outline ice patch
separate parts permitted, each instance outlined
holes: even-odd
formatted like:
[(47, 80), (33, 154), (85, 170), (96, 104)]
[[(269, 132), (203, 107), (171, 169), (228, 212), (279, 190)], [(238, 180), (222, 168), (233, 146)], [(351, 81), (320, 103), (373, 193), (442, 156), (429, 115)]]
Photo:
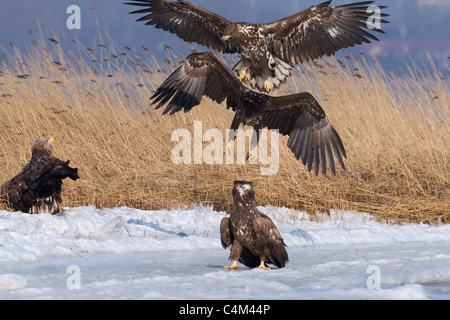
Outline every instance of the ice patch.
[(0, 274), (0, 290), (14, 290), (23, 289), (27, 287), (27, 281), (25, 277), (23, 276), (12, 274)]
[[(45, 214), (33, 215), (0, 211), (0, 268), (15, 264), (36, 262), (41, 259), (63, 257), (71, 257), (88, 253), (114, 253), (119, 254), (134, 253), (208, 250), (221, 248), (219, 231), (220, 221), (227, 213), (214, 211), (211, 207), (198, 206), (188, 210), (182, 209), (149, 211), (123, 207), (119, 208), (100, 210), (92, 206), (67, 209), (65, 213), (54, 215)], [(277, 226), (288, 247), (366, 244), (386, 244), (420, 242), (448, 242), (450, 235), (450, 225), (433, 226), (422, 224), (391, 225), (372, 221), (369, 215), (347, 211), (332, 211), (328, 214), (311, 217), (305, 213), (285, 208), (268, 207), (257, 207), (272, 219)]]
[[(243, 268), (238, 272), (224, 271), (223, 266), (228, 263), (229, 251), (222, 248), (220, 241), (220, 221), (227, 213), (214, 211), (212, 207), (198, 206), (188, 209), (159, 210), (151, 211), (128, 208), (100, 209), (89, 207), (68, 208), (64, 213), (52, 216), (48, 214), (33, 215), (0, 211), (0, 273), (0, 298), (84, 298), (225, 299), (231, 296), (237, 299), (319, 299), (328, 298), (351, 299), (421, 299), (450, 297), (450, 253), (449, 249), (450, 225), (390, 224), (376, 222), (368, 215), (350, 211), (331, 210), (329, 214), (310, 215), (286, 208), (257, 207), (275, 222), (287, 246), (290, 261), (285, 268), (268, 271)], [(82, 291), (69, 291), (66, 286), (67, 267), (74, 264), (80, 267)], [(366, 286), (368, 266), (379, 266), (381, 290), (369, 290)]]

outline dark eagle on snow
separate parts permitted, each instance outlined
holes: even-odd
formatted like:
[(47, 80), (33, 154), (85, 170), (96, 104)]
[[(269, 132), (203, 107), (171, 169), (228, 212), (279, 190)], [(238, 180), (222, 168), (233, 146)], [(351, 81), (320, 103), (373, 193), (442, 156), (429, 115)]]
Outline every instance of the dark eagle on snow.
[[(373, 28), (367, 24), (373, 14), (369, 8), (375, 1), (367, 1), (335, 6), (330, 6), (331, 1), (324, 2), (287, 17), (274, 22), (265, 24), (240, 22), (234, 23), (222, 17), (196, 5), (182, 0), (174, 1), (160, 0), (135, 0), (126, 4), (144, 7), (130, 14), (145, 14), (136, 21), (147, 21), (145, 24), (174, 33), (186, 42), (195, 42), (223, 53), (240, 53), (242, 58), (233, 68), (240, 80), (250, 84), (252, 88), (268, 93), (272, 87), (278, 88), (290, 75), (294, 64), (299, 64), (325, 56), (330, 56), (342, 49), (379, 40), (370, 32), (385, 33), (380, 29)], [(389, 22), (380, 18), (390, 16), (381, 12), (377, 17), (382, 24)], [(380, 10), (387, 6), (378, 6)]]
[(254, 203), (255, 195), (251, 182), (243, 181), (235, 181), (232, 192), (234, 205), (230, 213), (230, 217), (226, 217), (221, 220), (220, 229), (222, 247), (231, 249), (229, 259), (233, 261), (232, 265), (224, 267), (228, 269), (238, 269), (237, 261), (251, 268), (256, 267), (266, 269), (270, 269), (266, 264), (272, 264), (280, 268), (284, 267), (288, 261), (288, 255), (285, 248), (285, 244), (276, 226), (268, 216), (262, 213), (256, 208)]
[(69, 167), (69, 161), (65, 162), (57, 158), (53, 157), (50, 149), (51, 145), (55, 140), (54, 138), (45, 138), (33, 142), (31, 146), (32, 155), (29, 163), (25, 165), (20, 173), (11, 179), (3, 183), (0, 190), (0, 199), (8, 204), (14, 210), (32, 214), (45, 213), (55, 214), (60, 212), (61, 194), (62, 180), (68, 177), (73, 180), (78, 180), (78, 169)]
[[(250, 90), (237, 79), (230, 69), (225, 66), (212, 52), (189, 54), (188, 61), (177, 69), (164, 81), (151, 98), (157, 109), (168, 103), (164, 110), (163, 114), (170, 112), (171, 115), (181, 110), (187, 112), (200, 103), (204, 94), (220, 105), (226, 98), (227, 107), (232, 109), (235, 113), (231, 126), (231, 133), (238, 129), (241, 124), (252, 126), (256, 131), (256, 145), (259, 140), (260, 129), (265, 128), (279, 130), (280, 134), (289, 136), (287, 144), (297, 159), (301, 159), (303, 164), (311, 171), (313, 165), (317, 176), (320, 169), (325, 176), (327, 161), (333, 174), (336, 174), (333, 154), (341, 167), (345, 170), (343, 158), (346, 154), (344, 147), (340, 138), (317, 101), (311, 94), (305, 92), (286, 96), (274, 97)], [(237, 135), (234, 135), (228, 139), (235, 139)]]

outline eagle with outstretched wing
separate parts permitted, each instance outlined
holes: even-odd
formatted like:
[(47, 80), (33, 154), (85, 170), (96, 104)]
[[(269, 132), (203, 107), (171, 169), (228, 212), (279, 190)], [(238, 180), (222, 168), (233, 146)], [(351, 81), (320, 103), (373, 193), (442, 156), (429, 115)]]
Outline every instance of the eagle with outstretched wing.
[(8, 206), (17, 211), (34, 214), (45, 213), (55, 214), (61, 211), (59, 204), (62, 202), (61, 194), (62, 188), (62, 180), (68, 178), (75, 180), (79, 179), (78, 169), (69, 166), (69, 161), (63, 161), (53, 156), (50, 147), (55, 140), (53, 137), (37, 140), (31, 144), (31, 148), (32, 154), (30, 162), (23, 167), (20, 173), (11, 179), (3, 183), (0, 188), (0, 201), (5, 202)]
[(284, 267), (288, 261), (288, 255), (285, 248), (286, 246), (282, 238), (278, 229), (269, 217), (258, 210), (254, 204), (255, 194), (253, 188), (252, 182), (244, 181), (234, 181), (234, 185), (232, 191), (234, 205), (230, 213), (230, 217), (225, 217), (221, 220), (220, 229), (221, 242), (224, 249), (229, 248), (230, 252), (229, 260), (233, 260), (232, 265), (224, 267), (228, 269), (238, 269), (237, 261), (251, 268), (256, 267), (266, 269), (271, 269), (266, 264), (272, 264), (280, 268)]
[(238, 80), (230, 69), (225, 65), (211, 52), (193, 53), (187, 57), (188, 61), (175, 70), (160, 86), (151, 98), (153, 104), (157, 104), (156, 110), (167, 104), (163, 112), (172, 115), (181, 110), (187, 112), (200, 103), (204, 95), (220, 104), (226, 99), (227, 108), (231, 108), (235, 113), (231, 126), (229, 139), (235, 139), (237, 134), (234, 134), (241, 124), (252, 126), (255, 130), (256, 139), (252, 139), (258, 143), (261, 129), (278, 130), (280, 134), (289, 136), (287, 144), (297, 159), (301, 159), (303, 164), (311, 171), (313, 165), (315, 174), (318, 175), (319, 169), (325, 176), (327, 161), (333, 174), (336, 174), (333, 154), (341, 167), (345, 170), (343, 158), (346, 154), (343, 144), (338, 134), (326, 116), (324, 111), (314, 97), (310, 94), (305, 92), (286, 96), (274, 97), (248, 89), (243, 83)]
[(240, 22), (234, 23), (222, 17), (196, 5), (182, 0), (174, 1), (162, 0), (135, 0), (126, 4), (144, 7), (130, 14), (145, 14), (136, 21), (147, 21), (145, 25), (153, 25), (157, 28), (165, 30), (175, 34), (186, 42), (195, 42), (223, 53), (240, 53), (242, 58), (233, 68), (240, 80), (263, 92), (269, 92), (273, 87), (277, 88), (290, 76), (294, 64), (299, 64), (325, 56), (329, 56), (342, 49), (379, 40), (370, 32), (385, 33), (380, 29), (376, 28), (379, 24), (372, 24), (374, 17), (381, 23), (390, 23), (382, 18), (390, 16), (388, 14), (379, 12), (374, 13), (373, 9), (382, 10), (387, 6), (371, 6), (375, 1), (366, 1), (330, 7), (331, 1), (327, 1), (309, 8), (285, 18), (266, 24), (259, 24)]

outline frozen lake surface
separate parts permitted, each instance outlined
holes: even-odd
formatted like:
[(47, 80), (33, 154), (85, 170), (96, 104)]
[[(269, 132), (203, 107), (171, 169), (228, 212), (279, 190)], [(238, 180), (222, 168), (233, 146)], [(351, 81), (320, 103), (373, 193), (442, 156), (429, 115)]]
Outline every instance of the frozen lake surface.
[(71, 208), (61, 215), (32, 215), (0, 211), (0, 299), (270, 299), (450, 299), (450, 225), (405, 224), (401, 225), (385, 224), (372, 221), (368, 215), (355, 212), (331, 212), (312, 221), (307, 214), (283, 208), (260, 207), (277, 225), (288, 247), (289, 262), (285, 268), (268, 270), (250, 269), (241, 265), (238, 271), (224, 270), (223, 266), (227, 264), (229, 251), (222, 249), (219, 237), (219, 224), (225, 213), (215, 211), (211, 208), (199, 206), (193, 209), (146, 211), (129, 208), (99, 209), (92, 207)]

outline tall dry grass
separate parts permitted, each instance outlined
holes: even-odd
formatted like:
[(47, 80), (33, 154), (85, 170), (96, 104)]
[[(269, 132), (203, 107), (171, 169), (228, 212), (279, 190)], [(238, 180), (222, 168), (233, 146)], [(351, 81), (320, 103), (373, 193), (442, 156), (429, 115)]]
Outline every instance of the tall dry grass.
[(56, 39), (41, 37), (24, 53), (14, 48), (9, 50), (7, 61), (2, 62), (0, 76), (0, 183), (17, 174), (30, 157), (29, 143), (41, 137), (55, 136), (54, 154), (61, 159), (70, 159), (72, 165), (79, 168), (80, 179), (75, 182), (65, 180), (63, 188), (63, 206), (94, 205), (98, 207), (127, 206), (148, 209), (180, 207), (197, 203), (210, 204), (220, 211), (231, 205), (230, 190), (234, 179), (244, 179), (256, 182), (258, 204), (289, 207), (313, 213), (333, 208), (368, 212), (383, 220), (422, 222), (450, 222), (449, 179), (449, 141), (450, 97), (448, 83), (432, 64), (426, 69), (410, 66), (401, 77), (385, 71), (376, 63), (370, 62), (363, 56), (324, 60), (301, 66), (279, 94), (309, 91), (317, 98), (340, 135), (347, 150), (347, 171), (338, 170), (337, 176), (316, 177), (297, 161), (286, 145), (287, 137), (281, 137), (280, 166), (277, 175), (261, 176), (259, 165), (175, 165), (171, 160), (171, 150), (177, 143), (170, 140), (174, 129), (187, 128), (191, 133), (194, 120), (202, 120), (203, 130), (218, 128), (224, 132), (231, 123), (233, 112), (206, 99), (189, 113), (180, 113), (173, 116), (161, 116), (161, 111), (149, 108), (149, 98), (154, 90), (184, 57), (168, 49), (168, 59), (158, 62), (147, 48), (117, 48), (111, 40), (88, 49), (79, 43), (76, 50), (67, 48)]

